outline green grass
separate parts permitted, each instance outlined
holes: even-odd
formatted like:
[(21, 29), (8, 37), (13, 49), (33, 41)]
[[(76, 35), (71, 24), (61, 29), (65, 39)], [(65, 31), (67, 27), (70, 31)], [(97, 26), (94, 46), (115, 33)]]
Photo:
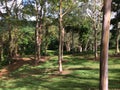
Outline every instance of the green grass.
[[(40, 63), (40, 65), (36, 66), (31, 66), (27, 64), (23, 66), (17, 70), (11, 73), (8, 77), (4, 77), (0, 79), (0, 90), (98, 90), (99, 84), (99, 61), (96, 61), (88, 59), (89, 58), (93, 56), (89, 55), (85, 54), (86, 55), (65, 55), (64, 58), (63, 67), (64, 71), (68, 72), (68, 74), (65, 74), (59, 75), (57, 71), (58, 69), (58, 65), (57, 67), (58, 60), (57, 62), (58, 57), (56, 56), (51, 56), (50, 60), (44, 63)], [(110, 57), (109, 60), (109, 90), (120, 90), (120, 58), (118, 57)]]

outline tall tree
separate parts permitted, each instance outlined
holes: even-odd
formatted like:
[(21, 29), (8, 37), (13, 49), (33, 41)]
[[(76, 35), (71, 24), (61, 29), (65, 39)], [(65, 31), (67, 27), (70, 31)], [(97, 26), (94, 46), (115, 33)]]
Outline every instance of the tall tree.
[(100, 22), (101, 18), (101, 12), (100, 11), (102, 7), (101, 8), (102, 0), (91, 0), (88, 2), (89, 8), (87, 10), (88, 15), (91, 20), (92, 20), (93, 24), (92, 26), (93, 28), (94, 42), (94, 51), (95, 61), (98, 57), (98, 52), (97, 54), (98, 46), (98, 36), (99, 38), (98, 34), (99, 36), (98, 32), (99, 33), (101, 29), (100, 27), (101, 21)]
[(103, 13), (103, 18), (102, 33), (101, 46), (100, 61), (100, 90), (108, 90), (108, 55), (109, 41), (109, 34), (110, 24), (111, 10), (111, 4), (112, 0), (104, 0)]
[[(14, 16), (12, 11), (15, 8), (15, 5), (16, 5), (16, 1), (14, 0), (11, 1), (11, 5), (10, 6), (8, 4), (10, 4), (7, 0), (3, 0), (3, 6), (5, 9), (4, 9), (5, 10), (5, 13), (3, 14), (3, 19), (5, 19), (5, 22), (7, 26), (7, 30), (8, 30), (8, 39), (10, 39), (8, 40), (8, 59), (9, 61), (8, 62), (11, 63), (12, 57), (13, 55), (12, 55), (12, 51), (13, 51), (13, 44), (12, 43), (13, 40), (12, 40), (12, 20)], [(11, 7), (10, 7), (11, 6)]]
[(64, 37), (64, 30), (62, 22), (63, 21), (62, 18), (62, 0), (60, 0), (59, 13), (59, 54), (58, 58), (59, 62), (58, 60), (59, 64), (59, 72), (61, 73), (63, 71), (62, 66), (63, 52), (63, 45), (64, 39), (63, 41)]
[(63, 20), (63, 16), (64, 16), (69, 12), (70, 12), (75, 3), (75, 1), (73, 0), (69, 0), (69, 3), (68, 1), (64, 1), (64, 2), (63, 4), (63, 0), (59, 0), (59, 54), (58, 58), (59, 66), (59, 71), (61, 74), (63, 70), (62, 67), (63, 53), (64, 37), (64, 31)]
[(45, 3), (46, 5), (46, 0), (42, 1), (40, 0), (36, 0), (35, 4), (36, 2), (36, 23), (35, 36), (35, 55), (36, 65), (37, 63), (40, 59), (41, 57), (41, 52), (40, 54), (41, 50), (42, 36), (43, 28), (45, 13), (45, 5), (46, 7)]

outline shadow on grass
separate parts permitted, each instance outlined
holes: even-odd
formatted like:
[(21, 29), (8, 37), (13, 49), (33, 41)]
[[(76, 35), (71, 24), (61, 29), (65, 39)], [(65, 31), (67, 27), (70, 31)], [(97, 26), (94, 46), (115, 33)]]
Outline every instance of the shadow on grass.
[[(109, 74), (113, 76), (109, 76), (109, 87), (112, 89), (119, 90), (120, 90), (120, 69), (119, 68), (117, 69), (109, 69)], [(117, 89), (115, 89), (115, 88), (116, 88)]]
[(96, 90), (96, 87), (93, 86), (92, 87), (90, 83), (86, 83), (78, 82), (70, 80), (65, 80), (57, 82), (52, 82), (50, 85), (50, 83), (47, 85), (41, 85), (44, 87), (48, 89), (49, 90)]
[[(3, 82), (5, 81), (1, 81), (0, 84), (0, 90), (98, 90), (99, 84), (98, 86), (99, 81), (99, 77), (96, 77), (96, 73), (100, 72), (97, 70), (99, 69), (89, 68), (71, 68), (70, 70), (74, 71), (73, 72), (69, 74), (65, 75), (56, 75), (56, 76), (51, 78), (50, 75), (56, 71), (53, 70), (51, 74), (49, 70), (51, 69), (43, 68), (36, 68), (38, 69), (31, 68), (28, 66), (27, 66), (23, 68), (23, 70), (18, 71), (14, 72), (11, 76), (8, 77), (9, 83), (12, 85), (6, 85), (8, 84)], [(110, 69), (110, 72), (115, 74), (114, 78), (113, 76), (112, 78), (114, 79), (110, 79), (109, 82), (109, 86), (110, 90), (119, 90), (120, 88), (119, 84), (120, 82), (119, 77), (120, 79), (120, 76), (116, 76), (120, 73), (118, 69)], [(89, 76), (86, 76), (86, 74), (88, 75), (89, 73)]]
[[(66, 75), (56, 75), (56, 71), (57, 71), (56, 67), (58, 62), (55, 58), (39, 66), (35, 67), (33, 67), (29, 65), (24, 66), (16, 71), (9, 75), (8, 79), (4, 80), (6, 79), (1, 80), (0, 85), (0, 90), (98, 90), (99, 84), (99, 69), (93, 65), (98, 65), (98, 62), (86, 60), (84, 57), (82, 58), (78, 56), (70, 56), (63, 58), (66, 60), (62, 63), (67, 66), (67, 70), (69, 70), (72, 72)], [(111, 74), (111, 76), (109, 78), (109, 90), (120, 90), (120, 85), (119, 87), (120, 81), (120, 67), (116, 69), (117, 68), (111, 68), (110, 66), (109, 70), (109, 74)], [(116, 63), (112, 61), (111, 64), (115, 64)], [(78, 67), (73, 67), (73, 66), (77, 66)], [(52, 66), (52, 67), (50, 66), (51, 64)], [(85, 67), (83, 66), (86, 65)], [(92, 66), (94, 67), (91, 67)]]
[[(98, 79), (97, 78), (85, 77), (83, 75), (83, 77), (79, 75), (79, 73), (76, 75), (75, 73), (71, 73), (67, 75), (56, 75), (55, 77), (51, 77), (51, 75), (55, 75), (53, 73), (57, 72), (56, 71), (53, 67), (52, 69), (45, 67), (31, 68), (31, 66), (27, 65), (25, 65), (18, 70), (12, 73), (8, 78), (7, 80), (6, 78), (6, 83), (4, 82), (5, 80), (1, 81), (0, 84), (0, 90), (96, 90), (97, 87), (98, 89), (98, 85), (95, 83), (91, 83), (92, 81), (90, 80), (94, 80), (98, 82)], [(73, 69), (72, 67), (71, 71)], [(78, 68), (77, 68), (78, 70), (80, 69)], [(82, 71), (82, 68), (81, 69)], [(76, 72), (76, 69), (75, 70)]]
[(87, 67), (84, 67), (80, 68), (69, 68), (69, 70), (94, 70), (94, 68)]
[[(90, 83), (89, 81), (83, 82), (83, 79), (88, 80), (88, 78), (82, 78), (72, 75), (63, 76), (61, 75), (51, 79), (51, 78), (46, 77), (46, 78), (43, 76), (37, 76), (39, 77), (28, 75), (28, 77), (22, 78), (15, 78), (16, 80), (10, 83), (13, 85), (9, 86), (2, 86), (2, 89), (0, 90), (16, 90), (14, 89), (19, 90), (25, 90), (23, 89), (28, 90), (97, 90), (95, 89), (99, 87), (94, 83)], [(5, 84), (1, 82), (0, 84), (3, 85)], [(89, 80), (91, 80), (90, 78)]]

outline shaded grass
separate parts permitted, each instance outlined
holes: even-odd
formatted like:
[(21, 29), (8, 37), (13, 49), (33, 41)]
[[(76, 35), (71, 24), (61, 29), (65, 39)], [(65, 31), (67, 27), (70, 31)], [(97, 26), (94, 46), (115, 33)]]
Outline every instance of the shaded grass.
[[(58, 65), (57, 67), (58, 61), (57, 62), (58, 57), (56, 56), (52, 56), (49, 61), (47, 61), (37, 66), (31, 66), (28, 64), (23, 66), (17, 70), (11, 73), (9, 76), (1, 78), (0, 81), (0, 90), (98, 90), (99, 84), (99, 61), (94, 61), (86, 58), (93, 57), (91, 54), (87, 55), (82, 54), (80, 55), (66, 55), (64, 56), (63, 67), (64, 71), (68, 71), (70, 73), (66, 74), (58, 74)], [(109, 60), (109, 90), (120, 90), (120, 60), (116, 58), (112, 57)]]

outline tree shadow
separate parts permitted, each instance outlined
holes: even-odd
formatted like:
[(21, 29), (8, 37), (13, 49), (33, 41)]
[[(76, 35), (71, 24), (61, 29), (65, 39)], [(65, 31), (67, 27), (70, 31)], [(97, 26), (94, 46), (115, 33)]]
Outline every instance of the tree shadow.
[[(88, 60), (87, 60), (83, 58), (76, 57), (72, 57), (72, 58), (67, 57), (64, 59), (68, 61), (67, 62), (63, 62), (63, 64), (68, 66), (73, 65), (81, 65), (80, 67), (70, 67), (66, 69), (71, 71), (71, 73), (65, 74), (61, 74), (61, 75), (57, 73), (56, 64), (57, 66), (57, 60), (52, 60), (48, 61), (48, 63), (52, 63), (53, 67), (52, 68), (48, 65), (44, 66), (43, 63), (41, 67), (37, 66), (33, 67), (31, 66), (32, 62), (32, 60), (30, 63), (26, 62), (27, 63), (23, 65), (22, 68), (19, 69), (10, 74), (7, 79), (1, 80), (0, 85), (0, 89), (3, 90), (15, 90), (13, 89), (20, 90), (24, 89), (27, 90), (98, 90), (99, 86), (99, 69), (94, 67), (88, 66), (87, 67), (81, 66), (87, 63), (85, 62), (88, 62)], [(114, 74), (114, 76), (110, 76), (109, 81), (109, 90), (119, 90), (120, 88), (119, 83), (120, 85), (120, 71), (118, 67), (118, 69), (110, 68), (108, 72)], [(9, 86), (8, 84), (8, 87), (4, 81), (5, 80), (13, 80), (15, 81), (11, 81), (11, 85)], [(87, 75), (89, 76), (84, 75), (84, 72), (86, 73), (92, 72), (92, 74)], [(95, 62), (93, 61), (89, 61), (90, 62)], [(80, 71), (85, 71), (83, 72)], [(76, 73), (77, 72), (79, 73)]]

